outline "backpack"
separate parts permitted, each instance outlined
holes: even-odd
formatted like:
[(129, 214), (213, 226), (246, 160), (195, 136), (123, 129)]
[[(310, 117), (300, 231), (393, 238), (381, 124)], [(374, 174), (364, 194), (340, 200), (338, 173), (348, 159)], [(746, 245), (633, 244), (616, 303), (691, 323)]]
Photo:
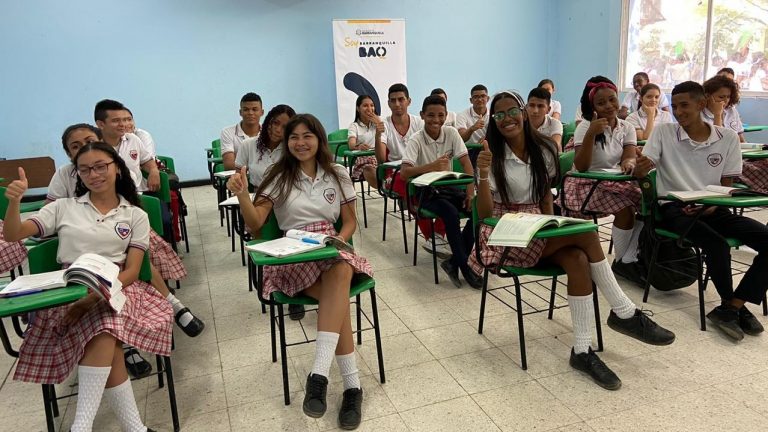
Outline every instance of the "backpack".
[[(692, 247), (679, 247), (676, 241), (666, 241), (659, 243), (656, 263), (649, 276), (651, 286), (661, 291), (670, 291), (688, 287), (698, 280), (699, 267), (696, 253)], [(650, 264), (654, 247), (654, 243), (658, 243), (658, 237), (652, 232), (652, 228), (647, 223), (641, 232), (639, 242), (639, 260), (642, 267), (647, 270)]]

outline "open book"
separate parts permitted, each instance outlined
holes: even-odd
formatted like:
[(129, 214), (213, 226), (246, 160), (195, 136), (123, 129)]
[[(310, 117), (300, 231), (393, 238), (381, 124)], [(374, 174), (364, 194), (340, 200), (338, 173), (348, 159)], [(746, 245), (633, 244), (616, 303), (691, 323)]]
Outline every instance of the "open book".
[(685, 202), (706, 198), (714, 198), (736, 196), (759, 196), (766, 195), (760, 192), (748, 189), (729, 187), (718, 185), (707, 185), (704, 190), (684, 191), (672, 191), (668, 192), (668, 195)]
[(0, 297), (7, 297), (23, 295), (66, 286), (70, 284), (80, 284), (99, 294), (117, 313), (121, 311), (126, 301), (126, 297), (122, 292), (122, 284), (118, 278), (120, 271), (119, 267), (105, 258), (95, 254), (86, 253), (80, 256), (68, 269), (31, 275), (20, 276), (10, 283), (0, 291)]
[(438, 180), (446, 178), (452, 178), (456, 179), (463, 178), (470, 178), (473, 176), (468, 174), (459, 172), (451, 171), (435, 171), (433, 172), (425, 173), (420, 175), (412, 180), (412, 184), (419, 186), (427, 186)]
[(740, 148), (742, 151), (767, 150), (768, 150), (768, 145), (759, 143), (740, 143)]
[(317, 233), (313, 233), (300, 230), (291, 229), (285, 233), (285, 237), (261, 243), (246, 246), (247, 250), (259, 252), (275, 257), (285, 257), (323, 248), (330, 244), (340, 250), (350, 252), (354, 252), (353, 246), (346, 242), (338, 238)]
[(507, 213), (500, 218), (497, 224), (494, 228), (488, 240), (488, 245), (493, 246), (527, 247), (534, 236), (542, 227), (553, 226), (559, 227), (571, 224), (590, 223), (592, 221), (567, 217), (550, 215), (523, 213)]

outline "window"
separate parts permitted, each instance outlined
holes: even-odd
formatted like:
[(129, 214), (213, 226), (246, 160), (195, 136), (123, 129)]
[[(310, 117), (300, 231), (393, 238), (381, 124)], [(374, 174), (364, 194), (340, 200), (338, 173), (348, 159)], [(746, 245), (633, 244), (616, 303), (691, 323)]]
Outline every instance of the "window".
[(721, 68), (730, 67), (735, 71), (735, 78), (743, 92), (768, 98), (768, 0), (624, 0), (623, 27), (626, 31), (622, 36), (622, 83), (624, 89), (632, 89), (632, 76), (640, 70), (648, 73), (650, 80), (666, 89), (686, 80), (703, 81), (717, 73)]

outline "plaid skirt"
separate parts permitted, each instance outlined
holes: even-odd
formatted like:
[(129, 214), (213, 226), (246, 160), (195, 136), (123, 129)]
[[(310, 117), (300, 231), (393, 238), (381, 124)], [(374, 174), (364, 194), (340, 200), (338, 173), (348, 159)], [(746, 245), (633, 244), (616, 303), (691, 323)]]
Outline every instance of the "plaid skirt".
[(77, 366), (84, 353), (85, 346), (94, 336), (107, 332), (120, 341), (144, 351), (163, 356), (169, 356), (171, 352), (173, 313), (171, 305), (150, 285), (142, 281), (136, 281), (122, 289), (127, 298), (126, 304), (120, 314), (115, 313), (105, 301), (99, 301), (75, 323), (70, 326), (61, 325), (61, 320), (69, 309), (70, 305), (40, 311), (36, 313), (22, 343), (14, 379), (27, 382), (56, 384), (63, 382)]
[[(361, 273), (373, 277), (372, 268), (368, 261), (363, 257), (340, 250), (338, 258), (278, 266), (264, 266), (264, 285), (263, 298), (268, 299), (271, 292), (279, 291), (291, 297), (313, 285), (325, 271), (329, 270), (333, 265), (341, 261), (345, 261), (353, 267), (354, 273)], [(331, 223), (324, 221), (312, 223), (298, 229), (310, 232), (318, 232), (327, 235), (337, 235), (336, 231)]]
[(351, 175), (352, 179), (358, 180), (362, 178), (363, 169), (367, 166), (371, 166), (375, 168), (378, 164), (377, 160), (375, 156), (364, 156), (355, 158), (354, 166), (353, 166)]
[(179, 257), (168, 242), (167, 242), (158, 234), (154, 230), (150, 230), (150, 241), (149, 245), (150, 255), (150, 259), (152, 263), (158, 270), (164, 280), (180, 280), (186, 277), (187, 273), (186, 268)]
[(0, 274), (7, 272), (21, 265), (27, 259), (27, 250), (22, 241), (14, 242), (5, 242), (3, 235), (3, 221), (0, 219)]
[[(485, 267), (495, 267), (500, 263), (505, 247), (499, 246), (488, 246), (487, 242), (492, 230), (490, 226), (485, 224), (481, 224), (478, 242), (481, 248), (480, 253), (482, 262), (478, 261), (476, 252), (474, 248), (470, 254), (468, 264), (476, 274), (482, 275)], [(546, 243), (546, 239), (533, 239), (526, 248), (510, 247), (505, 260), (501, 265), (527, 268), (532, 267), (538, 263), (541, 258)], [(541, 214), (541, 210), (538, 204), (511, 204), (505, 205), (500, 203), (494, 202), (493, 217), (500, 217), (509, 212), (520, 212), (537, 214)]]
[(744, 160), (742, 171), (739, 181), (745, 184), (754, 190), (763, 193), (768, 193), (768, 159), (759, 159), (757, 160)]
[[(635, 182), (625, 181), (620, 182), (602, 181), (597, 187), (590, 198), (586, 209), (592, 212), (598, 213), (598, 218), (614, 214), (628, 207), (640, 209), (642, 195), (639, 187)], [(579, 211), (594, 183), (593, 180), (568, 177), (565, 181), (563, 192), (567, 209), (565, 215), (592, 220), (592, 216), (583, 214)]]

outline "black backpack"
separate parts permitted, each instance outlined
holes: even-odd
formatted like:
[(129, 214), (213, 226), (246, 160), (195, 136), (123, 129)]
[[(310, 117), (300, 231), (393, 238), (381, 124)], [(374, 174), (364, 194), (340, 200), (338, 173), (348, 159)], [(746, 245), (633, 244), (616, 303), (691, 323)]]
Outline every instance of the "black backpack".
[[(661, 291), (670, 291), (688, 287), (697, 281), (699, 270), (697, 255), (692, 247), (680, 247), (676, 241), (665, 241), (659, 243), (657, 259), (649, 276), (651, 285)], [(659, 238), (652, 231), (651, 224), (646, 224), (641, 232), (639, 242), (639, 260), (643, 268), (647, 270), (650, 264), (655, 243), (659, 242)]]

